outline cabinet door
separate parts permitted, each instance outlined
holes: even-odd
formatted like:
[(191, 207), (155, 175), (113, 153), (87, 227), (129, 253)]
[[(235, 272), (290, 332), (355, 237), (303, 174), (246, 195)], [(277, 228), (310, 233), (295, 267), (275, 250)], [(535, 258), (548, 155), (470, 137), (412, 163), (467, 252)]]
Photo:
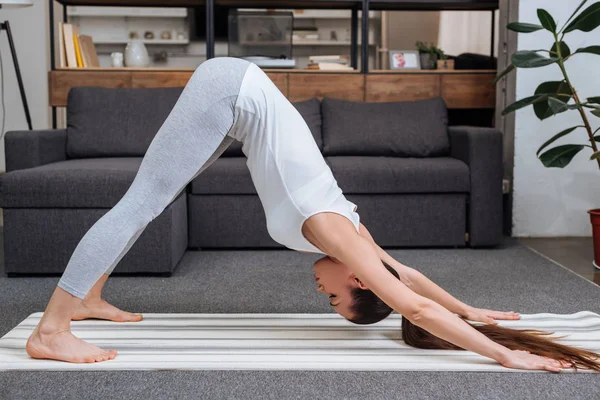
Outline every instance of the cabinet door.
[(407, 73), (394, 73), (392, 74), (374, 74), (366, 76), (366, 101), (371, 102), (383, 102), (412, 101), (428, 99), (440, 96), (440, 76), (436, 74), (431, 74), (417, 73), (413, 74)]
[(459, 109), (464, 108), (486, 108), (490, 109), (495, 108), (495, 86), (491, 84), (495, 77), (494, 73), (481, 73), (472, 74), (443, 74), (441, 78), (441, 94), (449, 108)]
[(364, 101), (364, 75), (356, 73), (289, 73), (289, 100), (293, 102), (305, 100), (315, 97), (320, 99), (327, 97), (352, 101)]

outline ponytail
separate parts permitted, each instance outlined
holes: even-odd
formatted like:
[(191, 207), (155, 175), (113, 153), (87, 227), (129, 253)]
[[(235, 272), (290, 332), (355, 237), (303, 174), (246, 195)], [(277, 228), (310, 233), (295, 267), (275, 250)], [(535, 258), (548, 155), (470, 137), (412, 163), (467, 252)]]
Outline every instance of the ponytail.
[[(518, 330), (490, 324), (475, 324), (465, 321), (475, 329), (493, 341), (513, 350), (523, 350), (541, 356), (568, 362), (577, 370), (578, 368), (592, 370), (600, 372), (600, 354), (571, 346), (560, 344), (556, 340), (564, 337), (548, 337), (555, 333), (532, 329)], [(371, 291), (355, 288), (351, 293), (353, 300), (352, 309), (355, 316), (349, 321), (358, 324), (371, 324), (382, 320), (391, 314), (393, 310)], [(464, 349), (438, 337), (415, 325), (406, 318), (402, 316), (402, 338), (406, 344), (417, 348), (428, 349), (460, 350)], [(396, 270), (384, 262), (384, 267), (399, 280), (399, 276)]]

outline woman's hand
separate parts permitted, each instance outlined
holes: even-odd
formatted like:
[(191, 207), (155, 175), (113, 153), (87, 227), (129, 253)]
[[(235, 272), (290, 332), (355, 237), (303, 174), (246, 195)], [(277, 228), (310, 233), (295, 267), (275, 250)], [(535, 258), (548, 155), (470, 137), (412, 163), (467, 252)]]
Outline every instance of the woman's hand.
[(545, 370), (553, 372), (559, 372), (563, 369), (573, 366), (568, 362), (564, 361), (558, 361), (553, 359), (532, 354), (528, 351), (518, 350), (511, 350), (504, 359), (500, 362), (504, 367), (516, 369), (533, 370)]
[(496, 319), (501, 320), (516, 320), (520, 319), (520, 314), (513, 312), (506, 312), (475, 308), (476, 307), (469, 307), (459, 315), (467, 320), (481, 322), (491, 324), (497, 324)]

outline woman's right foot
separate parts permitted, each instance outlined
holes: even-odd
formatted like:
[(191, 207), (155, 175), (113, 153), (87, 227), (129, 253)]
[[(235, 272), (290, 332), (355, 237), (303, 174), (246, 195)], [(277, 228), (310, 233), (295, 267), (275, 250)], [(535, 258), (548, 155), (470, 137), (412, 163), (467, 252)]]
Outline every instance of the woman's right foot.
[(105, 350), (97, 346), (88, 343), (74, 336), (69, 330), (65, 330), (41, 334), (38, 326), (29, 338), (26, 345), (27, 354), (33, 358), (40, 359), (50, 359), (75, 363), (90, 363), (104, 361), (114, 359), (117, 354), (117, 350)]

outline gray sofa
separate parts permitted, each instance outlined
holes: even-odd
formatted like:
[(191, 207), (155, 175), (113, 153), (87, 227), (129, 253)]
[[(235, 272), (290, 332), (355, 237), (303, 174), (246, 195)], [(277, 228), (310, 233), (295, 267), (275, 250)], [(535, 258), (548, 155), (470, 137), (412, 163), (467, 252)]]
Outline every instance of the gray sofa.
[[(453, 246), (493, 246), (500, 242), (502, 235), (502, 135), (492, 128), (447, 126), (447, 109), (441, 99), (396, 103), (357, 103), (326, 98), (321, 102), (316, 99), (293, 103), (306, 121), (335, 177), (348, 199), (357, 204), (361, 220), (383, 247)], [(68, 96), (67, 129), (9, 132), (5, 136), (6, 172), (0, 176), (0, 205), (4, 213), (5, 270), (8, 275), (62, 273), (76, 245), (88, 229), (122, 197), (132, 182), (147, 148), (181, 92), (182, 88), (142, 89), (116, 89), (82, 87), (72, 89)], [(268, 237), (263, 211), (246, 166), (240, 143), (234, 142), (219, 159), (200, 175), (151, 223), (115, 269), (116, 273), (149, 273), (170, 275), (187, 249), (281, 247)]]

